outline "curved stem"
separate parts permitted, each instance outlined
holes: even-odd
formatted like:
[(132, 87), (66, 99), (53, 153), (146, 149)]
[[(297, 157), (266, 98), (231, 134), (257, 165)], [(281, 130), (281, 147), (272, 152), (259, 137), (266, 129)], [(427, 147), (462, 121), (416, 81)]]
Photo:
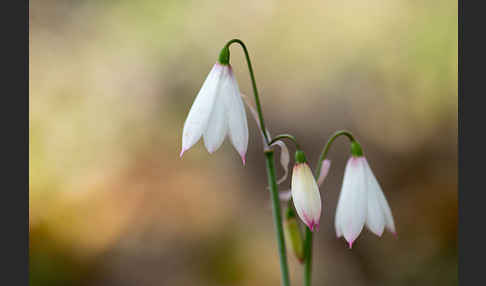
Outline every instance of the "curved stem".
[(273, 214), (277, 237), (279, 257), (280, 259), (282, 285), (289, 286), (290, 284), (287, 261), (286, 251), (284, 237), (282, 220), (280, 207), (280, 203), (276, 181), (274, 163), (274, 151), (272, 150), (265, 151), (268, 180), (270, 188), (273, 208)]
[[(311, 286), (312, 260), (312, 246), (313, 234), (306, 226), (306, 232), (304, 244), (304, 252), (305, 256), (304, 267), (304, 286)], [(325, 159), (330, 148), (335, 139), (342, 135), (346, 136), (351, 141), (356, 141), (353, 135), (349, 131), (341, 130), (334, 133), (329, 139), (324, 147), (318, 160), (315, 175), (317, 177), (319, 177), (321, 171), (322, 163)]]
[(255, 100), (255, 102), (257, 110), (260, 123), (260, 127), (266, 142), (269, 146), (270, 139), (267, 134), (264, 122), (263, 113), (260, 102), (254, 74), (248, 51), (244, 43), (239, 39), (231, 39), (225, 46), (227, 49), (232, 43), (237, 43), (243, 48), (248, 66), (251, 79)]
[(356, 141), (352, 133), (346, 130), (341, 130), (336, 132), (329, 138), (329, 139), (323, 149), (317, 163), (316, 172), (316, 176), (318, 177), (320, 173), (322, 165), (322, 161), (325, 160), (325, 159), (330, 148), (335, 139), (342, 135), (346, 136), (351, 141)]
[(266, 165), (268, 181), (270, 188), (274, 221), (276, 231), (280, 263), (282, 284), (284, 286), (290, 286), (289, 274), (288, 269), (285, 243), (283, 229), (282, 219), (278, 189), (276, 181), (274, 161), (274, 151), (268, 148), (271, 139), (265, 128), (263, 113), (260, 102), (255, 78), (248, 51), (244, 43), (238, 39), (233, 39), (225, 44), (224, 50), (228, 53), (227, 55), (229, 58), (229, 46), (233, 43), (238, 43), (243, 48), (248, 66), (254, 94), (256, 107), (260, 124), (259, 125), (265, 141), (264, 151), (266, 159)]
[(300, 146), (297, 141), (295, 137), (293, 135), (287, 134), (279, 134), (271, 140), (268, 144), (271, 145), (277, 141), (281, 139), (290, 139), (295, 144), (296, 148), (300, 150)]

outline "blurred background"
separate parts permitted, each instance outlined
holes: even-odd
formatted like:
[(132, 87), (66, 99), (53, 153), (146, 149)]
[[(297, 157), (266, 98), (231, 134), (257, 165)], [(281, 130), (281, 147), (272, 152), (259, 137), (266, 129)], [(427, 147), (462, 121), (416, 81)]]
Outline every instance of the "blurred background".
[[(334, 213), (350, 146), (345, 138), (337, 140), (328, 157), (332, 160), (331, 172), (321, 188), (323, 203), (321, 226), (314, 240), (314, 285), (457, 285), (457, 1), (419, 0), (271, 1), (70, 1), (30, 0), (30, 285), (280, 285), (280, 276), (275, 236), (260, 139), (255, 122), (249, 116), (250, 138), (246, 167), (228, 141), (211, 156), (200, 142), (179, 159), (183, 123), (194, 99), (225, 42), (238, 36), (248, 45), (268, 127), (273, 134), (289, 132), (297, 137), (313, 167), (323, 146), (334, 130), (350, 129), (358, 138), (391, 206), (399, 237), (386, 233), (380, 238), (364, 230), (350, 251), (334, 232)], [(251, 84), (242, 50), (235, 44), (230, 58), (242, 92), (252, 96)], [(303, 268), (290, 251), (289, 261), (293, 285), (302, 285)], [(289, 188), (289, 179), (280, 185), (282, 190)], [(278, 164), (277, 176), (284, 173)]]

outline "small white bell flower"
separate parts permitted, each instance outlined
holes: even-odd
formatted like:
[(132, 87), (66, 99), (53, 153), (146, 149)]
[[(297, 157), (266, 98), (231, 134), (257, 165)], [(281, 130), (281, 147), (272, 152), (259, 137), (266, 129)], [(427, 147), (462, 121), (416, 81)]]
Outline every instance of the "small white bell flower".
[(248, 144), (248, 140), (249, 136), (245, 109), (240, 94), (239, 88), (231, 67), (229, 63), (223, 64), (217, 62), (213, 67), (202, 86), (193, 104), (185, 121), (182, 138), (182, 149), (180, 156), (203, 137), (205, 146), (209, 153), (215, 152), (222, 144), (226, 136), (229, 136), (232, 144), (240, 155), (244, 165)]
[[(349, 159), (346, 166), (341, 190), (335, 216), (335, 226), (337, 237), (343, 236), (349, 244), (350, 249), (355, 240), (359, 235), (365, 224), (370, 231), (379, 236), (382, 235), (385, 227), (394, 234), (396, 233), (393, 217), (390, 208), (381, 188), (372, 171), (366, 159), (362, 154), (361, 147), (358, 145), (354, 147), (357, 152), (353, 152), (353, 156)], [(355, 142), (351, 144), (359, 144)]]
[(321, 199), (319, 189), (315, 179), (309, 166), (305, 161), (305, 157), (302, 151), (298, 150), (296, 153), (296, 163), (293, 169), (291, 184), (291, 193), (293, 202), (298, 215), (303, 222), (308, 226), (311, 231), (318, 230), (321, 212)]

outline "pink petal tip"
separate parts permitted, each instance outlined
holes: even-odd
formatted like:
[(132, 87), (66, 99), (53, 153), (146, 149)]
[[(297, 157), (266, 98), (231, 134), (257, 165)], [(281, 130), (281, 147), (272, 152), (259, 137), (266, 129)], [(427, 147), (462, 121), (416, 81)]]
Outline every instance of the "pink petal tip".
[(319, 227), (319, 224), (314, 222), (315, 221), (311, 221), (308, 226), (311, 231), (311, 232), (318, 231)]
[(182, 149), (180, 153), (180, 158), (182, 158), (183, 154), (186, 150), (184, 149)]
[(350, 249), (352, 249), (352, 246), (354, 241), (350, 241), (352, 242), (348, 242), (349, 248)]
[(246, 165), (246, 157), (244, 153), (242, 156), (241, 154), (241, 158), (244, 166)]

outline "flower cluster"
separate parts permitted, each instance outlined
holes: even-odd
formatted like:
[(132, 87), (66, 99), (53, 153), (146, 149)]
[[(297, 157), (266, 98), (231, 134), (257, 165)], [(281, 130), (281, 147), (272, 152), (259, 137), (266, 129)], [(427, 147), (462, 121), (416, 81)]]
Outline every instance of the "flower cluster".
[[(209, 73), (193, 103), (184, 125), (182, 137), (182, 149), (180, 156), (194, 145), (203, 137), (204, 144), (209, 153), (213, 153), (220, 147), (227, 136), (241, 157), (244, 165), (248, 144), (248, 128), (245, 108), (240, 91), (229, 61), (229, 51), (226, 45), (218, 61)], [(379, 236), (383, 234), (385, 228), (395, 234), (395, 226), (391, 211), (383, 192), (366, 159), (360, 145), (352, 136), (348, 134), (351, 142), (351, 156), (348, 161), (345, 170), (335, 216), (335, 230), (338, 238), (343, 236), (351, 247), (365, 225), (373, 233)], [(318, 230), (322, 206), (321, 197), (319, 189), (330, 169), (330, 161), (321, 157), (317, 182), (307, 162), (303, 151), (298, 148), (295, 154), (295, 164), (292, 171), (291, 186), (290, 194), (286, 200), (292, 200), (296, 213), (303, 223), (313, 232)], [(287, 146), (280, 140), (269, 142), (270, 133), (263, 126), (261, 110), (256, 111), (246, 102), (261, 129), (265, 148), (269, 149), (276, 145), (280, 146), (282, 151), (281, 160), (283, 166), (286, 171), (289, 162)], [(295, 222), (285, 224), (294, 228), (290, 233), (295, 237), (299, 232), (295, 231)], [(277, 182), (280, 184), (286, 176)]]

